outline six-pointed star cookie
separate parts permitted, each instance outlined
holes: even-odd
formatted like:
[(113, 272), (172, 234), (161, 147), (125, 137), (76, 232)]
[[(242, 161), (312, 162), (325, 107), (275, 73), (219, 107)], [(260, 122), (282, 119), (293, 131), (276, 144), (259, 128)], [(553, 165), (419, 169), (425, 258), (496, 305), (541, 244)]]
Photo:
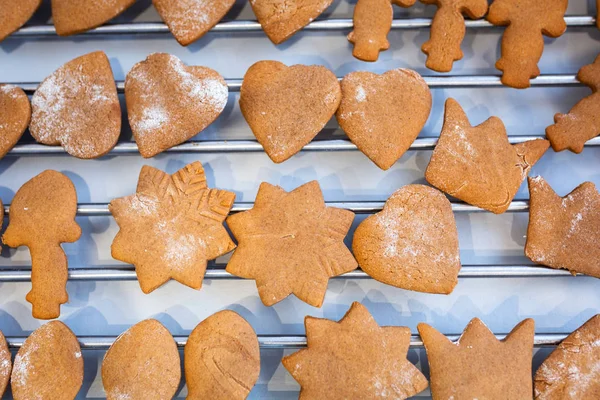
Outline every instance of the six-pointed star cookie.
[(423, 391), (428, 385), (427, 379), (421, 373), (406, 357), (410, 343), (411, 333), (409, 328), (390, 326), (380, 327), (365, 306), (355, 301), (348, 312), (339, 322), (311, 317), (304, 318), (307, 338), (307, 347), (282, 359), (283, 365), (301, 386), (300, 399), (377, 399), (381, 398), (404, 399)]
[(171, 176), (150, 166), (144, 166), (141, 170), (136, 194), (112, 200), (109, 209), (121, 229), (112, 243), (112, 256), (116, 259), (135, 265), (139, 283), (144, 293), (151, 292), (172, 278), (197, 290), (201, 287), (208, 260), (214, 259), (232, 250), (235, 246), (222, 224), (233, 205), (235, 194), (228, 191), (208, 188), (203, 167), (200, 162), (193, 162)]
[(354, 214), (350, 211), (326, 206), (318, 181), (312, 181), (288, 193), (281, 188), (265, 183), (261, 183), (253, 209), (227, 218), (228, 225), (238, 242), (238, 247), (227, 266), (227, 271), (237, 276), (255, 280), (262, 302), (269, 307), (293, 293), (308, 304), (318, 307), (322, 305), (329, 278), (351, 271), (357, 267), (357, 263), (343, 241), (354, 219)]
[(430, 369), (431, 388), (433, 399), (531, 399), (532, 387), (532, 359), (534, 335), (534, 320), (527, 319), (518, 324), (504, 340), (498, 340), (480, 319), (475, 318), (469, 322), (462, 335), (456, 343), (451, 342), (446, 336), (427, 324), (419, 323), (418, 329), (425, 346)]

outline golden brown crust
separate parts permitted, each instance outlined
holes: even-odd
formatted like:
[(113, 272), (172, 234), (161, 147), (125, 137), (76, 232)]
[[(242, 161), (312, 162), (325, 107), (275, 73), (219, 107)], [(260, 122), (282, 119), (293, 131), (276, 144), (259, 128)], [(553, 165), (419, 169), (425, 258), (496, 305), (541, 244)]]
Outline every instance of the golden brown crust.
[(31, 106), (28, 97), (22, 89), (16, 86), (8, 84), (0, 84), (0, 109), (2, 112), (0, 115), (0, 158), (4, 157), (14, 146), (19, 140), (30, 123), (31, 117)]
[(51, 0), (52, 18), (57, 34), (61, 36), (68, 36), (84, 32), (95, 28), (105, 23), (119, 15), (132, 5), (134, 4), (136, 0), (112, 0), (92, 1), (70, 0)]
[(24, 25), (33, 15), (42, 3), (42, 0), (0, 0), (0, 42)]
[(0, 398), (4, 395), (10, 379), (12, 368), (11, 358), (11, 354), (9, 349), (5, 338), (2, 332), (0, 330)]

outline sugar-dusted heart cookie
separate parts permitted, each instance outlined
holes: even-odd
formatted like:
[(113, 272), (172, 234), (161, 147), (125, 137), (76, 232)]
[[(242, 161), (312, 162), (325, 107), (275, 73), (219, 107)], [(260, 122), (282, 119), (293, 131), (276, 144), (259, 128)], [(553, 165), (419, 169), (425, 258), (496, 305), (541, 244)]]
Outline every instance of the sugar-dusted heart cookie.
[(216, 119), (224, 109), (228, 99), (228, 87), (222, 76), (212, 69), (199, 66), (187, 66), (175, 56), (163, 53), (153, 53), (145, 60), (135, 65), (127, 75), (125, 83), (125, 95), (130, 125), (141, 155), (146, 158), (151, 157), (169, 148), (186, 141), (202, 131)]
[(0, 0), (0, 42), (17, 30), (22, 26), (30, 19), (41, 4), (43, 0)]
[(315, 19), (327, 8), (332, 4), (333, 0), (249, 0), (258, 21), (261, 25), (264, 31), (271, 41), (276, 44), (282, 43)]
[(77, 34), (97, 27), (107, 22), (120, 14), (133, 4), (137, 0), (103, 0), (99, 1), (71, 0), (51, 0), (52, 14), (52, 19), (54, 23), (57, 34), (61, 36), (67, 36)]
[(98, 51), (81, 56), (65, 64), (42, 82), (32, 97), (32, 117), (30, 125), (30, 133), (38, 142), (48, 145), (62, 145), (66, 152), (76, 157), (85, 159), (96, 158), (106, 154), (116, 145), (120, 134), (121, 122), (121, 114), (119, 101), (110, 63), (105, 53)]
[(180, 358), (176, 343), (170, 332), (158, 321), (154, 319), (148, 319), (140, 322), (130, 328), (118, 337), (106, 353), (102, 365), (102, 382), (108, 400), (136, 399), (153, 400), (172, 399), (175, 394), (181, 380)]
[(369, 72), (351, 72), (341, 80), (342, 99), (336, 114), (338, 123), (354, 144), (378, 166), (386, 171), (406, 152), (417, 137), (428, 119), (432, 104), (432, 97), (428, 86), (419, 74), (411, 70), (401, 68), (388, 71), (381, 75)]
[(184, 350), (185, 374), (188, 391), (187, 400), (203, 399), (220, 400), (245, 400), (258, 378), (260, 370), (260, 355), (258, 339), (251, 325), (243, 318), (234, 311), (224, 310), (209, 317), (196, 326), (189, 337)]
[(4, 157), (14, 146), (19, 140), (30, 123), (31, 115), (31, 108), (28, 97), (23, 90), (16, 86), (7, 84), (0, 84), (0, 158)]
[(175, 38), (181, 45), (186, 46), (194, 42), (200, 38), (211, 29), (225, 16), (235, 3), (236, 0), (152, 0), (153, 4), (161, 18), (164, 21)]
[(460, 267), (458, 233), (450, 202), (442, 193), (430, 187), (422, 185), (407, 185), (395, 192), (387, 201), (382, 211), (367, 218), (356, 229), (353, 240), (353, 252), (362, 270), (375, 279), (387, 284), (406, 289), (429, 293), (450, 294), (457, 284)]
[(52, 321), (36, 329), (25, 341), (15, 357), (11, 378), (12, 393), (14, 400), (48, 399), (57, 400), (71, 400), (75, 399), (81, 387), (83, 380), (84, 364), (80, 346), (76, 337), (70, 329), (63, 323), (59, 321)]
[(11, 354), (9, 349), (5, 338), (2, 332), (0, 330), (0, 397), (2, 397), (8, 385), (12, 369)]
[(336, 76), (329, 70), (322, 66), (294, 65), (290, 67), (276, 61), (260, 61), (251, 66), (245, 75), (240, 92), (240, 108), (251, 129), (269, 157), (276, 163), (281, 163), (297, 153), (317, 135), (334, 114), (340, 104), (341, 90)]

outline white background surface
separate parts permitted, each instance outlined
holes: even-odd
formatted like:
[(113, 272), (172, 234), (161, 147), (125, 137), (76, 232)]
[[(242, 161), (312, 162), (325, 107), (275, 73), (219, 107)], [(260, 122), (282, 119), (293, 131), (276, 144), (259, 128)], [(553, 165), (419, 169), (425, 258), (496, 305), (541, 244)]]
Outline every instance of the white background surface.
[[(69, 303), (63, 306), (61, 317), (77, 335), (117, 335), (143, 318), (156, 317), (175, 335), (186, 335), (203, 319), (225, 307), (237, 311), (251, 323), (258, 334), (304, 334), (303, 317), (309, 315), (340, 319), (354, 300), (363, 302), (382, 325), (406, 325), (415, 333), (418, 322), (428, 322), (446, 334), (459, 333), (473, 316), (482, 318), (495, 333), (507, 333), (522, 318), (535, 318), (537, 333), (571, 332), (599, 310), (600, 281), (585, 276), (538, 279), (462, 279), (450, 296), (431, 295), (400, 290), (371, 280), (331, 280), (323, 308), (315, 309), (291, 297), (272, 307), (262, 306), (253, 281), (206, 281), (199, 292), (172, 281), (149, 295), (142, 294), (137, 282), (68, 282)], [(141, 165), (149, 164), (171, 173), (188, 163), (200, 159), (207, 171), (209, 186), (236, 191), (237, 201), (252, 202), (261, 181), (282, 185), (288, 191), (312, 179), (319, 180), (327, 201), (362, 200), (384, 200), (402, 185), (425, 182), (423, 177), (431, 152), (409, 150), (393, 168), (384, 173), (359, 152), (321, 153), (303, 152), (283, 164), (274, 165), (264, 153), (236, 154), (163, 154), (147, 161), (134, 154), (85, 162), (68, 156), (22, 157), (8, 156), (0, 161), (0, 196), (7, 205), (22, 184), (49, 167), (64, 172), (75, 182), (80, 203), (103, 203), (134, 192)], [(353, 58), (344, 32), (300, 32), (278, 48), (261, 33), (211, 33), (187, 48), (180, 47), (170, 35), (8, 39), (0, 44), (0, 82), (35, 82), (43, 79), (62, 64), (89, 51), (102, 50), (108, 54), (117, 80), (123, 80), (128, 69), (152, 52), (169, 52), (189, 64), (212, 67), (227, 78), (241, 78), (248, 67), (258, 60), (273, 59), (286, 63), (323, 64), (340, 76), (355, 70), (382, 72), (395, 67), (410, 67), (425, 75), (435, 74), (424, 67), (425, 57), (419, 48), (429, 35), (428, 30), (394, 30), (389, 35), (391, 50), (381, 53), (379, 63), (366, 64)], [(516, 89), (503, 88), (483, 89), (433, 89), (433, 111), (421, 137), (439, 135), (445, 98), (452, 96), (461, 103), (474, 125), (494, 114), (504, 120), (509, 134), (542, 135), (556, 112), (566, 112), (589, 91), (586, 87)], [(498, 216), (488, 213), (456, 214), (460, 238), (462, 264), (529, 264), (523, 253), (528, 213), (508, 213)], [(548, 40), (540, 66), (542, 74), (576, 73), (580, 66), (593, 62), (600, 48), (600, 32), (595, 28), (571, 28), (557, 40)], [(600, 184), (600, 148), (587, 148), (579, 155), (549, 151), (532, 171), (545, 177), (561, 196), (586, 180)], [(71, 268), (120, 265), (110, 257), (110, 244), (118, 229), (111, 217), (77, 218), (84, 232), (78, 243), (65, 245)], [(0, 288), (0, 329), (8, 336), (26, 336), (43, 322), (32, 319), (30, 304), (24, 301), (30, 283), (1, 283)], [(499, 54), (500, 29), (469, 30), (463, 45), (465, 58), (455, 64), (453, 74), (498, 74), (493, 65)], [(279, 362), (283, 351), (261, 351), (261, 377), (250, 397), (265, 399), (296, 398), (298, 387)], [(237, 94), (231, 94), (224, 114), (196, 139), (250, 139), (254, 138), (239, 111)], [(99, 372), (102, 352), (85, 351), (85, 379), (80, 398), (104, 398)], [(29, 268), (30, 262), (27, 249), (2, 249), (0, 268)], [(141, 0), (117, 20), (159, 21), (148, 0)], [(336, 0), (323, 17), (351, 17), (354, 3)], [(407, 10), (395, 8), (396, 17), (431, 16), (434, 8), (419, 4)], [(569, 15), (593, 15), (596, 9), (586, 1), (576, 0), (569, 7)], [(254, 19), (249, 3), (238, 1), (228, 18)], [(49, 19), (49, 5), (45, 3), (33, 22), (42, 23)], [(332, 120), (320, 137), (343, 134)], [(411, 361), (423, 360), (424, 352), (411, 350)], [(516, 199), (529, 197), (524, 184)], [(544, 358), (540, 351), (533, 360), (536, 365)], [(184, 387), (177, 396), (186, 397)]]

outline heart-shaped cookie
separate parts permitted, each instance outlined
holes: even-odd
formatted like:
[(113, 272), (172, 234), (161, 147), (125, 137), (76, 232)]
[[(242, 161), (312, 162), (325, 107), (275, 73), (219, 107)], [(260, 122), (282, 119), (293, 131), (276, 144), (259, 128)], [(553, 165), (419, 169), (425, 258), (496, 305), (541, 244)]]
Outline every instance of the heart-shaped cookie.
[(278, 44), (284, 42), (320, 15), (327, 8), (332, 4), (333, 0), (249, 0), (258, 21), (261, 25), (265, 33), (273, 43)]
[(191, 138), (206, 128), (221, 114), (228, 100), (228, 87), (222, 76), (212, 69), (199, 66), (187, 66), (175, 56), (163, 53), (150, 54), (146, 60), (135, 65), (127, 75), (125, 83), (125, 93), (129, 122), (140, 152), (143, 157), (148, 158)]
[(42, 3), (42, 0), (0, 0), (0, 42), (22, 26), (29, 20)]
[(20, 139), (29, 124), (31, 117), (31, 107), (27, 95), (17, 86), (5, 84), (0, 84), (0, 158), (4, 157)]
[(339, 125), (347, 134), (351, 141), (381, 169), (387, 170), (406, 152), (417, 137), (428, 119), (432, 105), (432, 97), (428, 86), (421, 76), (412, 70), (402, 69), (393, 69), (381, 75), (369, 72), (353, 72), (345, 76), (341, 81), (342, 100), (336, 115)]
[(245, 75), (240, 92), (240, 109), (257, 139), (269, 157), (276, 163), (281, 163), (298, 152), (316, 136), (331, 118), (340, 104), (341, 92), (339, 83), (335, 75), (323, 66), (294, 65), (290, 67), (276, 61), (260, 61), (251, 66)]
[(420, 292), (446, 294), (451, 293), (456, 284), (460, 267), (458, 234), (450, 202), (440, 191), (424, 185), (407, 185), (395, 192), (387, 201), (382, 211), (367, 218), (356, 229), (353, 241), (353, 252), (362, 270), (378, 281), (401, 288)]
[(121, 112), (117, 91), (109, 61), (105, 53), (98, 51), (79, 57), (63, 65), (41, 83), (32, 98), (32, 115), (29, 133), (39, 142), (48, 145), (62, 145), (67, 153), (79, 158), (87, 159), (99, 157), (109, 152), (116, 144), (120, 135), (121, 121)]
[(186, 46), (202, 37), (207, 32), (211, 29), (226, 15), (235, 3), (235, 0), (153, 0), (153, 4), (160, 16), (176, 39), (181, 45)]
[(57, 34), (61, 36), (67, 36), (77, 34), (97, 27), (112, 19), (120, 14), (133, 4), (137, 0), (111, 0), (93, 1), (71, 0), (51, 0), (52, 14), (52, 18)]

